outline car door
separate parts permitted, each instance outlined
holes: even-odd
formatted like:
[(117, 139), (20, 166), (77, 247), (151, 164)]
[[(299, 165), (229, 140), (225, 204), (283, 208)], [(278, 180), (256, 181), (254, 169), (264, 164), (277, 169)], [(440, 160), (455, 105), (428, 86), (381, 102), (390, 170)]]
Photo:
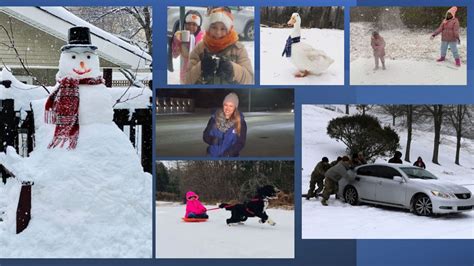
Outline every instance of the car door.
[(357, 172), (353, 182), (353, 184), (356, 188), (358, 192), (360, 199), (364, 200), (368, 200), (372, 201), (375, 200), (375, 189), (377, 178), (374, 176), (375, 172), (375, 166), (362, 166), (357, 169)]
[(403, 206), (405, 200), (406, 192), (406, 182), (397, 181), (393, 179), (394, 176), (398, 176), (403, 178), (401, 173), (393, 167), (385, 166), (378, 166), (376, 170), (378, 179), (377, 183), (375, 187), (376, 200), (379, 202), (388, 203), (396, 205)]

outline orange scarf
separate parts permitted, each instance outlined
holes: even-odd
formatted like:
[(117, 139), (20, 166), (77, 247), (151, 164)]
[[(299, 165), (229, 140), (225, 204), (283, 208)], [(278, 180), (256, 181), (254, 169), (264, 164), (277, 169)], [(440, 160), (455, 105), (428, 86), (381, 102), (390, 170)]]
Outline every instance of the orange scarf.
[(224, 37), (220, 39), (213, 39), (207, 31), (204, 37), (204, 43), (211, 53), (217, 53), (223, 50), (233, 44), (237, 42), (239, 38), (237, 34), (234, 29), (230, 29), (232, 30)]

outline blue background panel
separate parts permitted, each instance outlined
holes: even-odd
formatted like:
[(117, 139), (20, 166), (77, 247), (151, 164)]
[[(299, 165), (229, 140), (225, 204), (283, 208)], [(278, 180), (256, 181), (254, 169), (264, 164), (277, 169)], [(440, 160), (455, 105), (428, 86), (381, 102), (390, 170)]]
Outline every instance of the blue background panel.
[[(474, 24), (473, 12), (474, 2), (470, 1), (422, 0), (415, 1), (403, 0), (321, 0), (317, 1), (305, 0), (260, 0), (256, 1), (240, 0), (238, 5), (254, 6), (256, 30), (259, 24), (259, 8), (265, 6), (345, 6), (345, 86), (295, 86), (295, 212), (295, 259), (156, 259), (102, 259), (98, 260), (84, 259), (67, 260), (63, 259), (0, 259), (0, 266), (21, 265), (166, 265), (178, 265), (201, 266), (208, 265), (269, 265), (273, 266), (286, 265), (416, 265), (441, 265), (470, 266), (474, 264), (474, 240), (305, 240), (301, 239), (301, 199), (300, 195), (301, 179), (301, 104), (357, 104), (361, 103), (380, 104), (416, 104), (453, 103), (474, 104), (474, 93), (472, 59), (468, 57), (468, 86), (349, 86), (349, 44), (349, 9), (353, 6), (448, 6), (455, 5), (468, 7), (468, 28), (473, 28)], [(1, 0), (0, 5), (7, 5), (92, 6), (153, 5), (154, 84), (155, 88), (178, 88), (183, 87), (178, 85), (167, 86), (167, 11), (166, 6), (198, 6), (236, 5), (236, 1), (222, 0), (88, 0)], [(256, 85), (251, 87), (257, 89), (261, 87), (274, 88), (290, 86), (259, 86), (260, 47), (259, 43), (260, 37), (258, 29), (255, 38), (255, 65)], [(468, 29), (468, 51), (472, 52), (473, 34)], [(266, 241), (262, 240), (252, 240), (252, 244)], [(184, 242), (182, 248), (189, 248)], [(274, 158), (257, 158), (261, 159), (276, 159)]]

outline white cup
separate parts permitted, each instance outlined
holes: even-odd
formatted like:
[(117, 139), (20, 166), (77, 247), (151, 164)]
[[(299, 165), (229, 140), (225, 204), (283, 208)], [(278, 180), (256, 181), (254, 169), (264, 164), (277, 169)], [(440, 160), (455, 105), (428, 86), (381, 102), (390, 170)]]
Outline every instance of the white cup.
[(181, 33), (181, 41), (184, 42), (189, 42), (190, 40), (190, 33), (191, 35), (190, 31), (186, 30), (182, 30)]

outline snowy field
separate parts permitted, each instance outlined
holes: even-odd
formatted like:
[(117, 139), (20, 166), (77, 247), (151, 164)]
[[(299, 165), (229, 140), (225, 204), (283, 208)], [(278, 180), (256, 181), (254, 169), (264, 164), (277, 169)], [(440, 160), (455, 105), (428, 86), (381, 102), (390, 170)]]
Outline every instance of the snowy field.
[[(275, 209), (268, 209), (267, 214), (276, 222), (275, 226), (258, 223), (259, 218), (249, 218), (244, 225), (227, 226), (225, 220), (230, 217), (230, 212), (221, 209), (207, 212), (210, 217), (208, 221), (203, 223), (186, 223), (181, 220), (185, 211), (185, 205), (177, 203), (165, 202), (158, 202), (156, 210), (156, 258), (294, 258), (294, 211)], [(211, 209), (214, 206), (206, 206)]]
[[(335, 199), (333, 194), (328, 202), (330, 206), (326, 207), (321, 205), (320, 201), (313, 198), (309, 201), (302, 199), (302, 238), (324, 239), (331, 238), (358, 239), (388, 238), (397, 239), (474, 239), (474, 212), (447, 215), (439, 217), (419, 217), (405, 210), (383, 207), (375, 207), (371, 205), (352, 206)], [(456, 138), (452, 136), (442, 134), (439, 159), (441, 165), (435, 165), (430, 162), (432, 155), (432, 143), (434, 135), (432, 130), (423, 125), (413, 130), (412, 144), (410, 156), (413, 162), (419, 155), (423, 158), (426, 165), (426, 169), (443, 180), (462, 185), (474, 192), (474, 140), (463, 139), (461, 153), (461, 167), (454, 164)], [(311, 172), (323, 156), (327, 156), (330, 161), (335, 160), (337, 156), (345, 154), (345, 145), (328, 137), (326, 133), (326, 128), (330, 119), (343, 115), (343, 114), (325, 109), (321, 106), (309, 105), (303, 105), (302, 112), (302, 164), (303, 168), (302, 177), (302, 192), (307, 193)], [(406, 141), (406, 131), (401, 128), (395, 128), (399, 134), (403, 154)], [(391, 118), (379, 116), (380, 120), (387, 124), (391, 123)], [(376, 162), (386, 162), (389, 158), (379, 158)], [(427, 128), (424, 132), (421, 128)]]
[(291, 32), (292, 28), (283, 29), (262, 27), (260, 30), (260, 78), (261, 84), (268, 85), (344, 85), (344, 31), (332, 29), (301, 29), (301, 42), (305, 42), (313, 46), (315, 49), (322, 50), (335, 61), (326, 72), (320, 75), (312, 75), (302, 78), (293, 77), (297, 70), (287, 58), (281, 56), (283, 50), (287, 39)]
[(461, 45), (458, 45), (461, 61), (461, 67), (455, 67), (452, 54), (449, 50), (447, 56), (447, 61), (439, 63), (435, 61), (440, 57), (440, 51), (441, 37), (437, 36), (434, 40), (430, 40), (432, 31), (423, 30), (415, 31), (403, 28), (402, 29), (386, 30), (379, 31), (386, 43), (386, 70), (372, 70), (375, 66), (372, 49), (370, 45), (371, 33), (374, 29), (370, 23), (359, 22), (350, 24), (350, 85), (467, 85), (467, 70), (466, 66), (467, 58), (467, 32), (465, 28), (460, 30)]
[[(179, 75), (180, 71), (180, 57), (176, 57), (178, 58), (173, 58), (173, 62), (174, 72), (167, 71), (167, 83), (170, 84), (180, 84), (180, 79)], [(255, 55), (254, 48), (254, 42), (252, 41), (241, 41), (241, 42), (245, 47), (252, 65), (254, 70), (254, 74), (255, 74), (254, 53)]]

